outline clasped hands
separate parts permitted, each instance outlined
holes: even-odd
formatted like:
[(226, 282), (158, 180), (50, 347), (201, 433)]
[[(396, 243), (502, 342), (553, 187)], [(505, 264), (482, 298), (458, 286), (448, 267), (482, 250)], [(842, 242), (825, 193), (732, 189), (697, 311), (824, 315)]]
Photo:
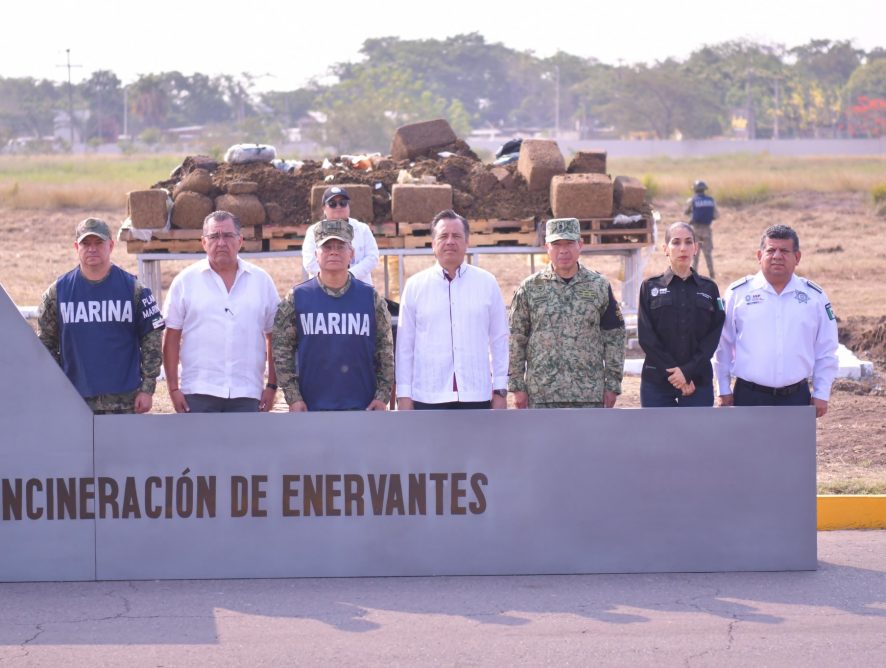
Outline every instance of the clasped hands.
[(676, 389), (680, 390), (684, 397), (692, 395), (695, 391), (696, 387), (693, 381), (687, 381), (682, 371), (679, 367), (666, 368), (669, 383)]

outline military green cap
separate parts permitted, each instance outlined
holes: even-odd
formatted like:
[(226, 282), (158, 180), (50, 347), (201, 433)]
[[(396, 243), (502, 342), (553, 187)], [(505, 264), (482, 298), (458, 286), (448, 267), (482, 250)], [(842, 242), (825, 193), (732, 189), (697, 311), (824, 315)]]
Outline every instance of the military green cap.
[(314, 227), (314, 235), (317, 246), (321, 246), (330, 239), (337, 239), (350, 244), (353, 240), (353, 230), (350, 224), (347, 220), (322, 220)]
[(112, 235), (109, 226), (102, 220), (95, 218), (87, 218), (78, 224), (75, 231), (75, 240), (79, 243), (86, 237), (92, 235), (96, 236), (106, 241), (111, 239)]
[(580, 230), (580, 225), (578, 219), (574, 218), (560, 218), (558, 219), (551, 219), (547, 221), (546, 226), (545, 243), (549, 243), (558, 240), (581, 241)]

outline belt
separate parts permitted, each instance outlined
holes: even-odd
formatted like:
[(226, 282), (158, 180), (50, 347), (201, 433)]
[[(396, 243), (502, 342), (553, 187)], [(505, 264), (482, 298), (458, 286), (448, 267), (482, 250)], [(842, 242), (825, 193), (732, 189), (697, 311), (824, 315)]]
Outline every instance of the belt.
[(807, 380), (802, 380), (790, 385), (778, 388), (771, 387), (754, 383), (740, 378), (736, 378), (736, 385), (740, 385), (753, 391), (768, 394), (774, 396), (785, 396), (790, 395), (801, 389), (802, 387), (807, 386)]

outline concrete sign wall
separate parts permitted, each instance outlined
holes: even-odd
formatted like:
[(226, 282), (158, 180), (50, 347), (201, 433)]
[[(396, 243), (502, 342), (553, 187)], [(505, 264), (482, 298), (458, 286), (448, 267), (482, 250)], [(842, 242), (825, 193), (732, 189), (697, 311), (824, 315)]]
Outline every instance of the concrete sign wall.
[(94, 578), (94, 526), (93, 522), (48, 517), (33, 506), (5, 503), (11, 497), (40, 496), (48, 493), (55, 497), (58, 490), (50, 487), (46, 480), (61, 476), (85, 477), (93, 475), (93, 418), (92, 413), (21, 315), (5, 291), (0, 288), (0, 432), (0, 580), (82, 580)]
[[(66, 425), (53, 431), (47, 403), (21, 417), (4, 411), (0, 479), (0, 579), (117, 579), (763, 570), (799, 570), (816, 568), (815, 427), (812, 408), (498, 411), (212, 415), (76, 416), (82, 400), (59, 396)], [(66, 382), (42, 347), (19, 353), (26, 368), (42, 357), (40, 392), (66, 392)], [(13, 337), (37, 341), (27, 327)], [(13, 390), (5, 374), (0, 381), (5, 396)], [(28, 435), (42, 420), (44, 430), (36, 439)]]

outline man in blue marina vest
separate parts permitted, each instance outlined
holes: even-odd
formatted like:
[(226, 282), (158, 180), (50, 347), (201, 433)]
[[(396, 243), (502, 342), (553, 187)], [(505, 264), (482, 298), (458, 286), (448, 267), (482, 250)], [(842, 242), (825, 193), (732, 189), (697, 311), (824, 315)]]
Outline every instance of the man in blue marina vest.
[(110, 259), (114, 244), (108, 224), (96, 218), (88, 218), (76, 226), (74, 246), (79, 256), (79, 266), (55, 280), (44, 293), (38, 317), (39, 337), (94, 413), (144, 413), (151, 410), (156, 381), (161, 365), (161, 333), (165, 325), (151, 290), (142, 286), (136, 278), (113, 264)]
[(700, 248), (700, 252), (696, 254), (693, 260), (692, 269), (697, 270), (701, 253), (704, 254), (710, 279), (715, 278), (712, 256), (713, 247), (712, 224), (720, 216), (714, 198), (706, 194), (707, 186), (703, 180), (696, 180), (693, 187), (695, 194), (687, 200), (685, 214), (690, 216), (690, 223), (693, 229), (696, 240)]
[(326, 410), (385, 410), (394, 383), (391, 321), (385, 300), (370, 286), (353, 278), (348, 269), (353, 257), (353, 231), (347, 220), (323, 220), (315, 226), (316, 255), (319, 268), (317, 276), (296, 286), (278, 306), (273, 328), (272, 345), (278, 383), (292, 412)]

